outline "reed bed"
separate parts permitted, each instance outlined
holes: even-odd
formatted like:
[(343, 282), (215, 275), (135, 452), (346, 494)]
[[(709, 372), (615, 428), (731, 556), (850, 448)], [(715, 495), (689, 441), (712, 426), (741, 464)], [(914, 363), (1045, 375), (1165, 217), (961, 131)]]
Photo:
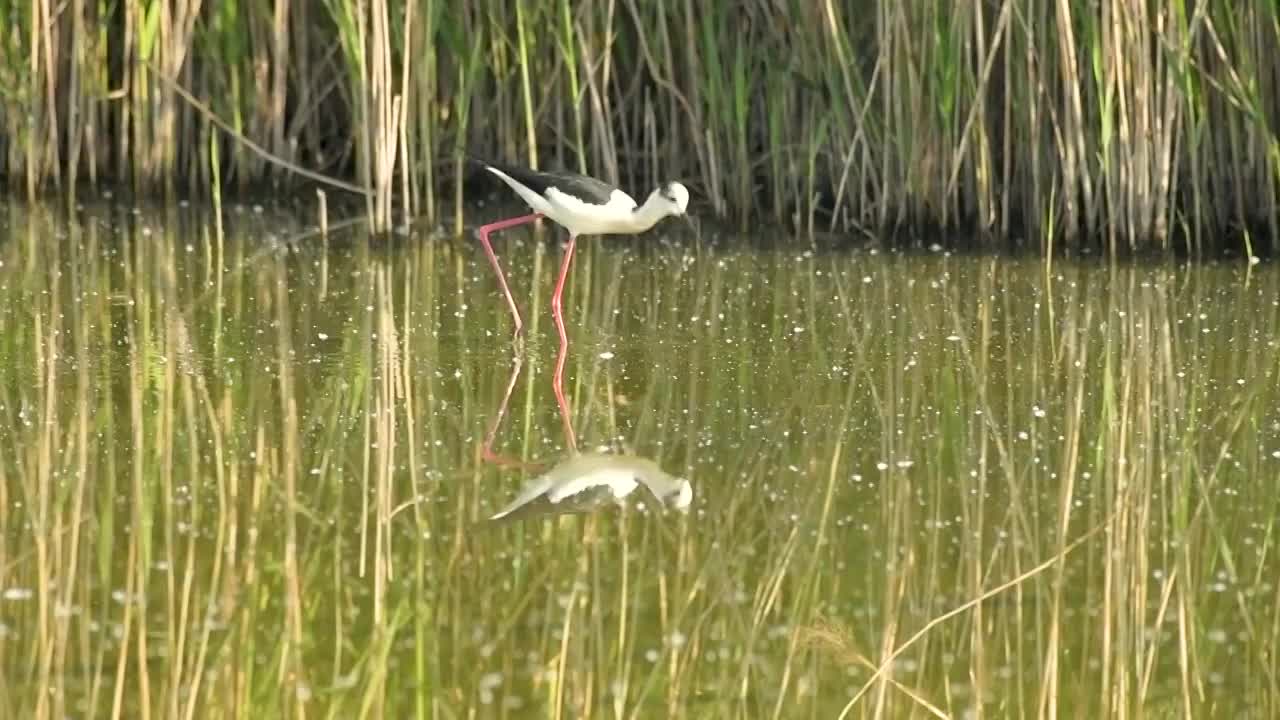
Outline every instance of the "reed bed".
[[(190, 210), (135, 215), (91, 209), (72, 218), (10, 204), (0, 242), (0, 712), (7, 717), (766, 717), (1268, 717), (1280, 711), (1273, 483), (1280, 461), (1279, 274), (1217, 265), (1150, 269), (920, 255), (727, 252), (656, 246), (585, 245), (565, 305), (575, 325), (565, 387), (580, 446), (630, 449), (694, 480), (698, 500), (688, 518), (613, 513), (482, 530), (470, 524), (505, 501), (529, 472), (480, 463), (480, 446), (513, 376), (508, 317), (480, 253), (435, 243), (390, 247), (367, 241), (294, 252), (254, 240), (268, 220), (231, 210), (225, 236)], [(515, 232), (508, 249), (517, 294), (532, 297), (530, 342), (495, 449), (525, 462), (554, 461), (568, 448), (549, 386), (554, 349), (545, 318), (547, 247)]]
[(948, 244), (1063, 250), (1263, 254), (1274, 246), (1280, 178), (1280, 76), (1272, 59), (1280, 46), (1275, 3), (1030, 2), (901, 3), (890, 0), (595, 3), (409, 0), (243, 3), (190, 0), (0, 2), (5, 38), (0, 51), (0, 174), (29, 196), (49, 188), (73, 195), (83, 182), (126, 182), (136, 191), (203, 197), (217, 181), (244, 192), (317, 182), (302, 170), (344, 180), (340, 194), (360, 202), (375, 229), (422, 217), (462, 229), (463, 151), (592, 172), (637, 188), (676, 176), (691, 184), (704, 212), (741, 227), (763, 219), (804, 234), (872, 235), (907, 244), (940, 234)]

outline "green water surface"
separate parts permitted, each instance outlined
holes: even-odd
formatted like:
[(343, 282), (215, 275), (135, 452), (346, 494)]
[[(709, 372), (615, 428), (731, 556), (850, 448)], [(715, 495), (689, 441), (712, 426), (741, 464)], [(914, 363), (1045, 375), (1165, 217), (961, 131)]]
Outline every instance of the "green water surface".
[[(558, 346), (547, 301), (559, 258), (558, 232), (509, 231), (497, 243), (530, 326), (523, 348), (512, 348), (510, 315), (474, 239), (301, 236), (297, 224), (245, 208), (229, 209), (221, 231), (202, 210), (140, 211), (106, 206), (66, 213), (11, 204), (0, 209), (0, 718), (399, 718), (1274, 717), (1280, 714), (1280, 565), (1274, 556), (1280, 499), (1280, 272), (1272, 264), (1141, 264), (818, 250), (791, 238), (693, 238), (687, 232), (581, 242), (566, 296), (565, 424), (551, 387)], [(569, 425), (579, 448), (640, 454), (694, 483), (690, 514), (610, 511), (489, 528), (476, 522), (507, 502), (538, 468), (570, 453)], [(523, 467), (482, 461), (483, 442), (492, 428), (494, 452)]]

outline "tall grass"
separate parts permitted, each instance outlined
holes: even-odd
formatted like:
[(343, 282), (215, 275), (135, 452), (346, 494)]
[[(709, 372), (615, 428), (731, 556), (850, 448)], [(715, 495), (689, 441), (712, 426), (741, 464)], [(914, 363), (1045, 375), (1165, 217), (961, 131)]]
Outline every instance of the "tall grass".
[(528, 350), (513, 375), (503, 307), (482, 259), (448, 244), (356, 242), (289, 253), (258, 245), (259, 218), (229, 211), (225, 234), (188, 210), (116, 216), (92, 207), (69, 220), (11, 203), (0, 253), (0, 707), (4, 717), (463, 717), (872, 717), (977, 713), (1011, 717), (1272, 716), (1280, 707), (1273, 483), (1280, 457), (1279, 275), (1211, 264), (1184, 269), (809, 252), (725, 253), (587, 243), (564, 301), (573, 332), (563, 389), (579, 445), (634, 451), (694, 480), (697, 505), (687, 518), (615, 513), (478, 530), (471, 524), (508, 499), (528, 472), (479, 461), (492, 427), (493, 451), (528, 464), (555, 460), (571, 449), (552, 391), (554, 336), (543, 323), (550, 273), (537, 269), (544, 245), (511, 243), (513, 283), (530, 302)]
[[(911, 242), (930, 229), (969, 236), (988, 246), (1044, 246), (1052, 223), (1065, 250), (1262, 252), (1274, 242), (1280, 181), (1280, 79), (1271, 60), (1280, 44), (1275, 3), (1029, 2), (906, 4), (886, 0), (572, 3), (561, 0), (455, 3), (432, 0), (327, 0), (323, 3), (162, 0), (0, 2), (5, 39), (0, 45), (0, 172), (26, 194), (112, 180), (129, 182), (136, 190), (202, 195), (218, 175), (241, 190), (266, 184), (290, 189), (305, 181), (291, 167), (348, 179), (376, 229), (417, 217), (448, 217), (438, 198), (453, 192), (456, 228), (465, 180), (459, 160), (464, 149), (544, 165), (582, 169), (639, 188), (673, 176), (690, 180), (705, 211), (742, 226), (762, 218), (807, 234), (870, 232)], [(208, 157), (210, 135), (228, 130), (239, 138)], [(198, 111), (179, 88), (202, 100), (209, 112)]]

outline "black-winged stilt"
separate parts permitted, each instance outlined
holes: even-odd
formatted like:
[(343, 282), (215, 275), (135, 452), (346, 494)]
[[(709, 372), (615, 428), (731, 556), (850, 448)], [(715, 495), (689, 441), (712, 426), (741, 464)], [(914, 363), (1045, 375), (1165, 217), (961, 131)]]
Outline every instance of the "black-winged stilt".
[(657, 501), (658, 506), (687, 512), (694, 496), (690, 481), (667, 474), (652, 460), (636, 456), (599, 453), (584, 453), (573, 456), (528, 483), (510, 503), (489, 517), (489, 521), (512, 520), (530, 516), (592, 512), (610, 504), (625, 504), (638, 488), (645, 488), (649, 499)]
[(479, 228), (478, 234), (486, 254), (497, 276), (514, 319), (516, 333), (522, 331), (523, 321), (488, 237), (491, 232), (529, 223), (541, 217), (545, 217), (566, 228), (570, 234), (552, 300), (553, 315), (562, 344), (567, 342), (561, 309), (561, 298), (578, 235), (635, 234), (645, 231), (667, 216), (685, 215), (689, 198), (688, 190), (680, 182), (669, 182), (653, 190), (642, 206), (620, 189), (591, 177), (574, 173), (540, 171), (474, 160), (480, 165), (507, 184), (535, 211), (531, 214), (487, 224)]

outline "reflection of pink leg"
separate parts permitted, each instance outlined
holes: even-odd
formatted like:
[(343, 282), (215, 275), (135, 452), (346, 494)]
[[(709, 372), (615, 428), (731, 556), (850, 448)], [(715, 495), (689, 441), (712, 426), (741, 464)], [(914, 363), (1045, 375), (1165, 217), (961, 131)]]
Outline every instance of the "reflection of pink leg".
[(489, 233), (528, 223), (542, 217), (538, 212), (529, 215), (513, 218), (485, 225), (478, 229), (478, 235), (484, 250), (498, 278), (500, 285), (513, 316), (515, 324), (515, 333), (521, 333), (523, 325), (518, 308), (510, 291), (497, 257), (492, 248), (489, 238)]
[(553, 314), (562, 346), (568, 343), (562, 312), (562, 295), (566, 283), (568, 272), (574, 253), (576, 242), (576, 236), (571, 234), (560, 269), (556, 286), (554, 290), (551, 302)]
[(562, 311), (562, 296), (576, 243), (576, 236), (571, 234), (552, 299), (553, 318), (556, 325), (560, 341), (555, 372), (553, 378), (553, 389), (565, 428), (567, 443), (572, 453), (577, 451), (576, 440), (568, 407), (563, 392), (563, 370), (567, 358), (568, 342)]
[(528, 467), (539, 463), (527, 463), (494, 452), (492, 447), (498, 429), (507, 411), (509, 401), (522, 369), (523, 359), (520, 355), (516, 355), (512, 371), (502, 400), (498, 411), (486, 435), (481, 456), (482, 461), (505, 467)]
[(571, 452), (577, 452), (576, 438), (569, 409), (563, 391), (562, 383), (563, 379), (563, 371), (567, 355), (568, 345), (567, 340), (560, 343), (556, 367), (553, 379), (553, 389), (564, 426), (568, 446)]

